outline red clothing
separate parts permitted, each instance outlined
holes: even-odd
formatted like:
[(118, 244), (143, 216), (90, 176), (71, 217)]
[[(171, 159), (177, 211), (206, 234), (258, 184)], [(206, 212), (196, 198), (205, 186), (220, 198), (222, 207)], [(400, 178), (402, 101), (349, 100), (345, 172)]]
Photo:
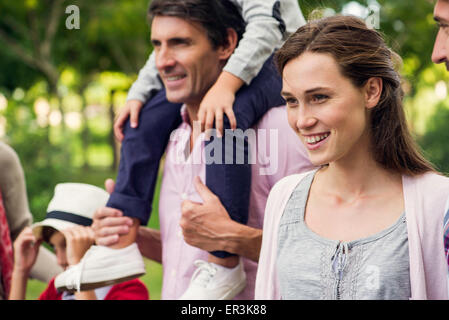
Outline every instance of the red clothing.
[(10, 287), (13, 268), (13, 249), (12, 242), (10, 236), (10, 232), (7, 220), (1, 192), (0, 189), (0, 271), (1, 269), (0, 277), (1, 285), (3, 285), (5, 296), (6, 299), (9, 295)]
[[(144, 283), (138, 279), (132, 280), (117, 284), (112, 287), (107, 294), (104, 300), (149, 300), (149, 294), (147, 289)], [(44, 292), (41, 293), (39, 300), (62, 300), (62, 293), (57, 292), (54, 283), (54, 278), (53, 278)]]

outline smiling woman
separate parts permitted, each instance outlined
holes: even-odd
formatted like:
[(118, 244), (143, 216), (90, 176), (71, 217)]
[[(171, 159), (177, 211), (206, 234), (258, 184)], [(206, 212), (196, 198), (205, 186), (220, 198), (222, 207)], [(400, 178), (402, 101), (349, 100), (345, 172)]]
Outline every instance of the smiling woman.
[[(402, 60), (386, 46), (380, 34), (367, 28), (361, 20), (344, 17), (332, 18), (340, 25), (330, 23), (310, 24), (304, 28), (305, 35), (292, 37), (290, 44), (284, 46), (277, 56), (278, 67), (283, 73), (283, 93), (289, 105), (296, 102), (292, 89), (300, 87), (310, 103), (304, 105), (305, 110), (311, 105), (334, 105), (342, 113), (347, 112), (355, 122), (361, 122), (353, 119), (357, 115), (349, 110), (349, 105), (363, 105), (358, 110), (367, 114), (362, 116), (370, 124), (364, 129), (369, 130), (370, 146), (375, 160), (385, 168), (408, 174), (417, 174), (432, 170), (431, 164), (421, 156), (408, 130), (402, 103), (403, 95), (400, 76), (394, 67)], [(313, 81), (308, 77), (297, 77), (298, 72), (304, 72), (313, 77)], [(368, 101), (348, 101), (352, 99), (363, 99), (363, 95), (367, 96)], [(349, 33), (354, 38), (347, 38)], [(325, 72), (314, 72), (318, 69)], [(292, 119), (292, 111), (289, 118)], [(306, 135), (311, 133), (306, 131)]]
[(402, 102), (403, 95), (400, 76), (395, 68), (400, 58), (388, 48), (378, 32), (367, 27), (363, 21), (354, 17), (337, 16), (311, 22), (291, 36), (277, 54), (277, 63), (283, 79), (282, 95), (286, 99), (289, 124), (307, 148), (311, 162), (321, 168), (310, 172), (285, 178), (272, 189), (266, 208), (262, 246), (256, 283), (256, 299), (372, 299), (447, 298), (446, 271), (442, 232), (444, 207), (449, 191), (449, 179), (436, 173), (431, 164), (422, 156), (409, 131), (405, 118)]

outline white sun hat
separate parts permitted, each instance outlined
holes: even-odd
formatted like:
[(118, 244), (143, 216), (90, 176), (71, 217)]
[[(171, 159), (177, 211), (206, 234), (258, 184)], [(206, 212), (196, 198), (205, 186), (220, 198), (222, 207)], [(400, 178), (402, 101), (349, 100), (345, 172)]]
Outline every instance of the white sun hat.
[(36, 238), (42, 238), (42, 231), (45, 226), (51, 227), (59, 231), (78, 225), (91, 226), (94, 212), (99, 208), (105, 206), (109, 198), (109, 194), (104, 190), (98, 187), (92, 185), (80, 183), (62, 183), (56, 185), (53, 197), (48, 205), (46, 218), (42, 221), (34, 224), (31, 227)]

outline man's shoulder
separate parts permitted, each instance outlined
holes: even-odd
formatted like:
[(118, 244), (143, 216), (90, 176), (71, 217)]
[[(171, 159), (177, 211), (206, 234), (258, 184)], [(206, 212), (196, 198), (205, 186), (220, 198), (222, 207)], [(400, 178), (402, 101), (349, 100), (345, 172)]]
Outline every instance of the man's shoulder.
[(256, 129), (273, 129), (286, 130), (293, 131), (288, 124), (286, 106), (277, 106), (279, 107), (274, 107), (265, 113), (263, 117), (259, 120), (255, 126)]

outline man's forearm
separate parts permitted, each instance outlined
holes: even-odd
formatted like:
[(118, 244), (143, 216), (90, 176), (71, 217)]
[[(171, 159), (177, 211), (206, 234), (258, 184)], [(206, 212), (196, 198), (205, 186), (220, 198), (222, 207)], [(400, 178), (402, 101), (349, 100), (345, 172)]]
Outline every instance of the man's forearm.
[(248, 258), (258, 263), (259, 256), (262, 240), (262, 230), (250, 227), (242, 224), (236, 223), (233, 233), (227, 234), (223, 240), (223, 250), (232, 253), (236, 254), (240, 256)]
[(162, 264), (162, 247), (161, 240), (160, 231), (152, 229), (145, 227), (140, 227), (138, 232), (137, 239), (137, 243), (141, 252), (143, 256), (149, 259), (157, 262)]

